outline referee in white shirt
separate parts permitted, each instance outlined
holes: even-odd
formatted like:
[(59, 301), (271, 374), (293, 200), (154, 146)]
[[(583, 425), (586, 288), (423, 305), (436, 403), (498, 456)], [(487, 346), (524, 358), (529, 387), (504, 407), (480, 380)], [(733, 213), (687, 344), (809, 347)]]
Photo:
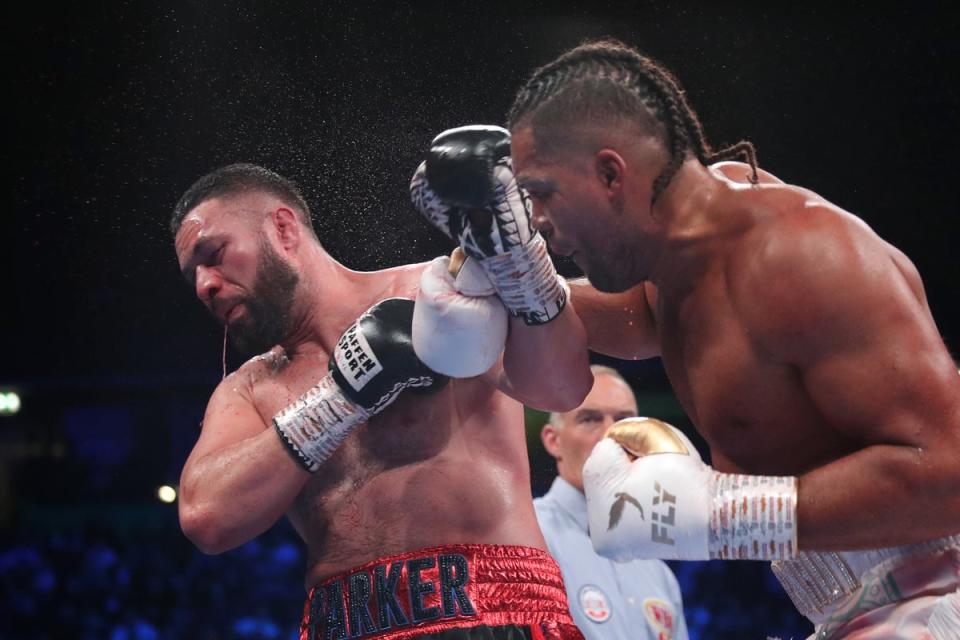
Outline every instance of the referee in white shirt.
[(592, 368), (595, 379), (594, 386), (579, 408), (565, 413), (553, 413), (540, 435), (548, 453), (556, 459), (558, 475), (547, 494), (534, 500), (537, 517), (550, 551), (559, 564), (565, 583), (572, 616), (587, 640), (609, 639), (622, 640), (687, 640), (688, 636), (682, 608), (681, 594), (675, 577), (667, 565), (659, 560), (637, 560), (618, 564), (595, 553), (587, 532), (587, 513), (582, 481), (582, 468), (592, 449), (614, 421), (638, 415), (637, 402), (630, 387), (615, 369), (594, 364)]

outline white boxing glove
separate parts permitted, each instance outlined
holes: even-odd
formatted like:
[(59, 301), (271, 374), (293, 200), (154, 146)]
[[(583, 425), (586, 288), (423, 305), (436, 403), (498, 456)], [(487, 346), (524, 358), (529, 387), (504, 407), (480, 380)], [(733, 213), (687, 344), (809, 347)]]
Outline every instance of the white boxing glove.
[[(412, 338), (415, 354), (432, 370), (454, 378), (467, 378), (482, 374), (494, 365), (504, 348), (508, 327), (508, 313), (483, 269), (472, 258), (467, 258), (456, 271), (456, 276), (451, 274), (450, 258), (443, 256), (434, 259), (423, 272), (414, 308)], [(454, 252), (455, 263), (463, 259)]]
[(697, 451), (683, 433), (666, 423), (650, 418), (631, 418), (615, 423), (593, 450), (583, 469), (584, 488), (587, 500), (590, 535), (597, 553), (619, 561), (641, 558), (679, 559), (683, 560), (740, 559), (774, 560), (793, 558), (796, 553), (796, 478), (740, 475), (719, 473), (703, 463)]

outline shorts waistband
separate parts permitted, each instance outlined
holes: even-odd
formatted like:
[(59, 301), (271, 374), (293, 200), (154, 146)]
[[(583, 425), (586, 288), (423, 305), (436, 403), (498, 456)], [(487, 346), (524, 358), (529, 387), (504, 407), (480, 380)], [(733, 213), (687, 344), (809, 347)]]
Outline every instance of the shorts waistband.
[(960, 548), (960, 533), (942, 538), (915, 544), (860, 551), (840, 552), (800, 552), (793, 560), (772, 562), (772, 570), (799, 611), (816, 624), (826, 618), (832, 607), (861, 587), (864, 574), (882, 565), (890, 568), (917, 557), (935, 554), (950, 548)]
[(400, 640), (453, 628), (483, 624), (492, 626), (553, 624), (572, 625), (563, 582), (558, 565), (546, 551), (528, 547), (501, 545), (458, 544), (432, 547), (381, 558), (324, 580), (310, 590), (305, 604), (300, 640), (323, 640), (369, 638)]

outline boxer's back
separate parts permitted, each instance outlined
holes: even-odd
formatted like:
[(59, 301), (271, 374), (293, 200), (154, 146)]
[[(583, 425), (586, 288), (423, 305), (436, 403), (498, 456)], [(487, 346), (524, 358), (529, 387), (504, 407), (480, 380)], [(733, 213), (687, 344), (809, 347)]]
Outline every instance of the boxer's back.
[[(406, 391), (389, 408), (355, 431), (304, 487), (287, 514), (308, 546), (307, 584), (383, 556), (441, 544), (462, 543), (510, 544), (545, 548), (533, 511), (521, 405), (496, 390), (493, 375), (464, 380), (452, 380), (442, 391), (428, 396)], [(272, 416), (315, 383), (326, 371), (328, 353), (296, 355), (288, 359), (278, 351), (250, 362), (236, 373), (238, 390), (251, 402), (267, 426)], [(376, 301), (357, 301), (360, 310)]]

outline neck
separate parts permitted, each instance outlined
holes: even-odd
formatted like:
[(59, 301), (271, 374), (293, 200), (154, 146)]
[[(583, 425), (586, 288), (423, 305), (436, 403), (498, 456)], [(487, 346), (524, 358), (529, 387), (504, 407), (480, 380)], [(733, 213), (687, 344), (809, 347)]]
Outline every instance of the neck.
[(388, 297), (395, 284), (394, 278), (385, 275), (381, 272), (359, 272), (348, 269), (318, 247), (310, 250), (302, 261), (301, 279), (298, 290), (298, 299), (291, 330), (281, 344), (288, 354), (331, 353), (337, 341), (345, 329), (376, 301)]
[(651, 215), (660, 226), (659, 250), (651, 271), (650, 280), (661, 291), (682, 292), (691, 289), (710, 263), (721, 247), (720, 241), (730, 233), (731, 227), (730, 221), (718, 205), (725, 192), (725, 185), (710, 173), (709, 169), (700, 164), (696, 159), (687, 159), (677, 172), (654, 206)]

